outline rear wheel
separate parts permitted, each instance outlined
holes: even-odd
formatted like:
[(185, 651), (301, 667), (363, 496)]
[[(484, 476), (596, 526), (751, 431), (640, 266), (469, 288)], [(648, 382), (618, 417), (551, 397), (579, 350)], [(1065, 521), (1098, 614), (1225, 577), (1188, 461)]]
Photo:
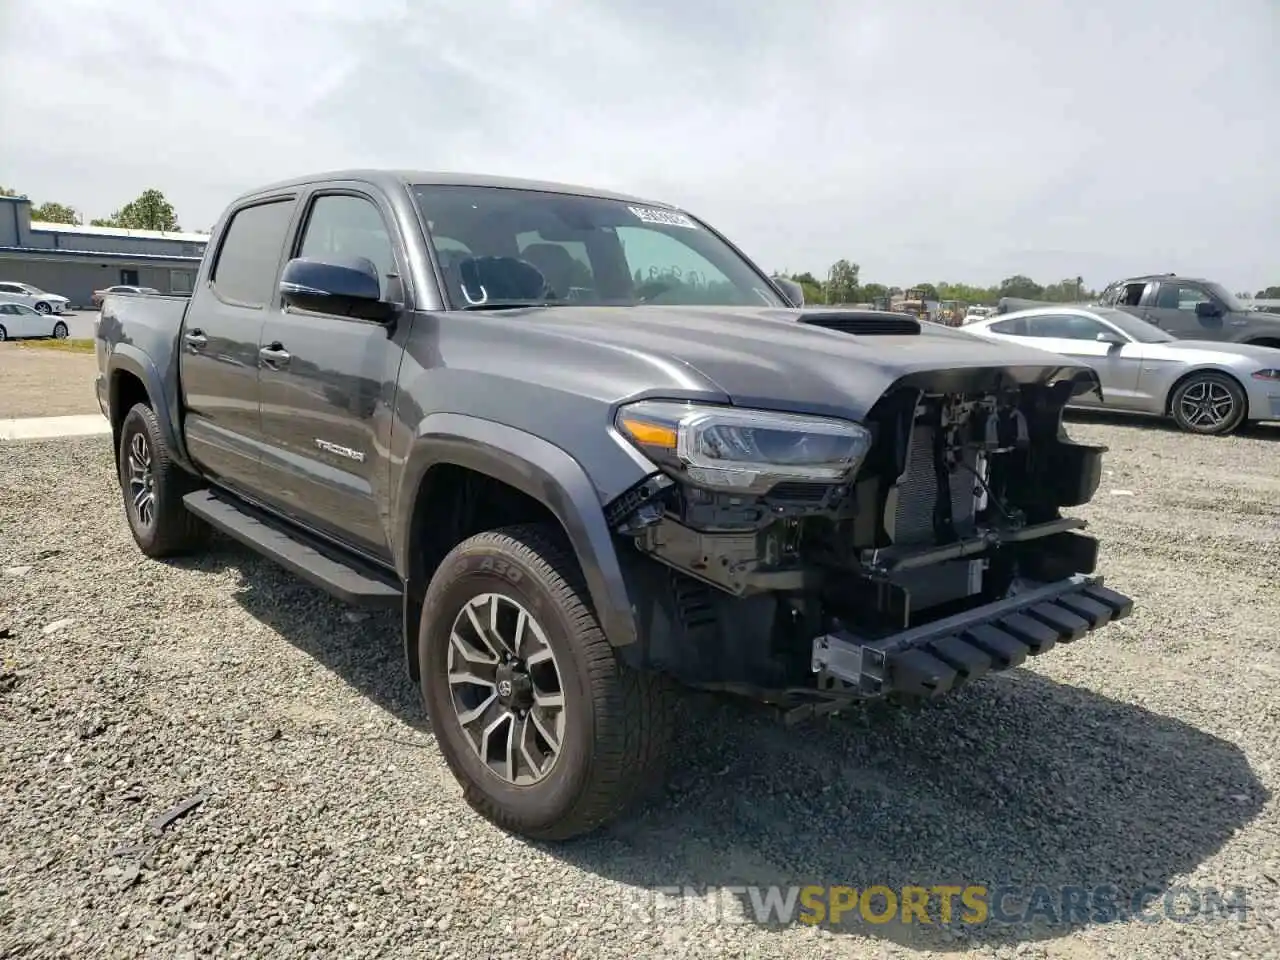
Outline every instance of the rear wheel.
[(562, 840), (589, 832), (619, 815), (644, 785), (652, 781), (670, 730), (670, 687), (662, 677), (629, 669), (615, 654), (588, 605), (578, 564), (555, 527), (523, 524), (477, 535), (454, 547), (432, 579), (424, 603), (418, 646), (422, 695), (441, 750), (472, 808), (498, 826), (536, 839)]
[(1190, 374), (1178, 383), (1171, 394), (1170, 411), (1177, 425), (1185, 431), (1205, 435), (1224, 435), (1237, 429), (1246, 417), (1247, 409), (1245, 394), (1237, 382), (1227, 375), (1213, 371), (1202, 371)]
[(193, 479), (172, 459), (154, 410), (140, 402), (131, 408), (121, 425), (118, 455), (118, 474), (130, 531), (143, 553), (156, 559), (190, 552), (204, 544), (210, 529), (185, 508), (181, 498), (196, 487)]
[(0, 325), (0, 342), (7, 340), (7, 331), (3, 325)]
[(55, 325), (53, 329), (53, 337), (57, 339), (63, 339), (67, 338), (69, 333), (67, 325), (63, 322), (59, 321)]

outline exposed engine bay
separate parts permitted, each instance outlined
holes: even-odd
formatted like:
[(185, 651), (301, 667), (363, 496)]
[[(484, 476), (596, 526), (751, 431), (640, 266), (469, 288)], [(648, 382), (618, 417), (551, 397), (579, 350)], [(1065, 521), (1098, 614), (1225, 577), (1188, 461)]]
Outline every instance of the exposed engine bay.
[(870, 411), (871, 446), (855, 473), (841, 482), (782, 482), (761, 493), (712, 490), (660, 473), (612, 506), (609, 519), (615, 532), (635, 544), (624, 570), (646, 641), (636, 655), (692, 684), (741, 690), (762, 698), (792, 701), (802, 689), (854, 696), (881, 691), (855, 689), (818, 666), (815, 638), (838, 634), (861, 644), (885, 640), (1095, 569), (1097, 542), (1078, 532), (1084, 521), (1063, 517), (1059, 509), (1087, 503), (1098, 489), (1104, 448), (1072, 442), (1061, 427), (1061, 411), (1074, 385), (1060, 380), (1054, 384), (1012, 384), (998, 391), (945, 392), (905, 385), (886, 394)]

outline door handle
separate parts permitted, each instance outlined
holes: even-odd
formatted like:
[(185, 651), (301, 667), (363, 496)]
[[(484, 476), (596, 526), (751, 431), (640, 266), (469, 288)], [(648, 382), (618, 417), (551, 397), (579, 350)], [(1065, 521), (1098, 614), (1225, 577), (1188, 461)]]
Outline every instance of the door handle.
[(260, 358), (269, 366), (278, 368), (287, 365), (292, 356), (278, 343), (274, 343), (269, 346), (260, 348), (259, 353)]
[(194, 350), (202, 349), (207, 343), (207, 338), (199, 328), (191, 330), (185, 334), (184, 341)]

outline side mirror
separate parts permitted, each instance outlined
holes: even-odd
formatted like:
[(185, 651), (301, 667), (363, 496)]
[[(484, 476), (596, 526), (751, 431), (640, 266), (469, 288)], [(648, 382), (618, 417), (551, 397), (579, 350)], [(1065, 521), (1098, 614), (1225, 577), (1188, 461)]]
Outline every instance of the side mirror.
[(1102, 343), (1114, 346), (1121, 346), (1125, 344), (1125, 339), (1118, 334), (1110, 331), (1103, 331), (1096, 334), (1096, 341)]
[(805, 303), (804, 290), (800, 284), (788, 278), (780, 277), (772, 277), (774, 283), (778, 286), (789, 303), (796, 308), (802, 308)]
[(1220, 317), (1222, 314), (1221, 308), (1215, 303), (1208, 301), (1201, 301), (1196, 304), (1195, 311), (1197, 317), (1204, 319)]
[(286, 264), (278, 287), (286, 304), (305, 310), (371, 320), (384, 323), (394, 318), (399, 309), (398, 305), (383, 300), (381, 294), (381, 280), (376, 266), (367, 258), (356, 257), (330, 260), (295, 258)]

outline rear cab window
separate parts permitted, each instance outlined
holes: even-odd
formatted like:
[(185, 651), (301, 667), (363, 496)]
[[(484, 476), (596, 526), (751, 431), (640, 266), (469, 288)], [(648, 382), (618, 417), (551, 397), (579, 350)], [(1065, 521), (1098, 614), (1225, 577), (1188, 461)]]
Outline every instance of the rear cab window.
[(210, 285), (218, 299), (232, 305), (260, 309), (273, 300), (280, 266), (296, 202), (293, 197), (251, 203), (235, 211), (226, 225), (211, 272)]

